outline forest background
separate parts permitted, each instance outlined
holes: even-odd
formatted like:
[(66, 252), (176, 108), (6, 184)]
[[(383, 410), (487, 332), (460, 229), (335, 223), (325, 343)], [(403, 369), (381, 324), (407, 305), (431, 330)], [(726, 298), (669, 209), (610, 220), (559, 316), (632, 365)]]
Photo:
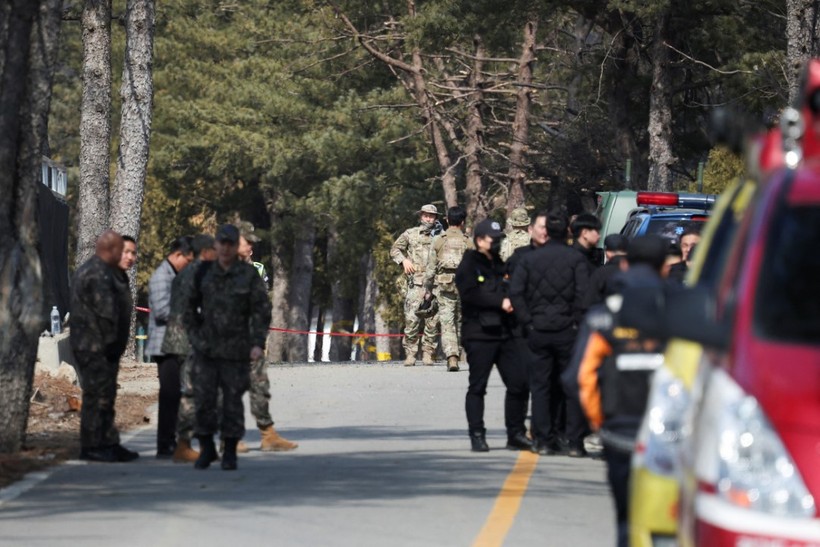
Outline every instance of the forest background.
[[(423, 203), (435, 203), (441, 211), (457, 203), (467, 207), (470, 224), (488, 215), (501, 220), (513, 207), (525, 205), (532, 210), (559, 205), (574, 213), (595, 208), (595, 191), (628, 187), (667, 190), (692, 190), (699, 163), (706, 161), (705, 190), (718, 191), (739, 171), (740, 161), (709, 143), (708, 116), (715, 107), (730, 105), (756, 119), (771, 121), (796, 93), (796, 70), (788, 34), (789, 14), (785, 0), (602, 1), (520, 0), (337, 1), (167, 0), (157, 4), (153, 56), (153, 117), (144, 201), (139, 224), (138, 302), (145, 305), (147, 281), (174, 236), (213, 231), (220, 222), (250, 220), (263, 240), (255, 246), (254, 259), (264, 263), (272, 278), (273, 326), (298, 330), (321, 329), (330, 313), (334, 331), (386, 332), (401, 332), (401, 297), (394, 284), (401, 271), (387, 256), (390, 245), (400, 232), (418, 222), (414, 214)], [(80, 4), (66, 9), (60, 37), (48, 129), (50, 156), (68, 167), (72, 213), (79, 205), (83, 51)], [(347, 360), (355, 344), (357, 358), (370, 359), (390, 351), (398, 359), (401, 346), (387, 339), (332, 337), (330, 360)], [(307, 336), (272, 332), (268, 358), (273, 361), (307, 361)], [(112, 5), (112, 89), (120, 89), (123, 60), (125, 1)], [(116, 171), (119, 119), (112, 114), (111, 173)], [(77, 246), (79, 216), (72, 214), (73, 244)], [(114, 93), (112, 113), (120, 112), (119, 96)]]
[[(400, 269), (387, 258), (390, 244), (403, 229), (416, 224), (419, 205), (466, 206), (469, 226), (488, 215), (501, 221), (513, 207), (565, 207), (568, 213), (594, 209), (596, 190), (628, 188), (662, 190), (692, 189), (700, 163), (706, 162), (705, 191), (718, 191), (742, 170), (741, 160), (710, 143), (707, 121), (715, 108), (729, 105), (749, 119), (770, 123), (798, 94), (801, 66), (818, 52), (818, 0), (507, 0), (280, 0), (10, 0), (0, 4), (0, 387), (0, 453), (18, 451), (24, 443), (39, 336), (47, 324), (49, 305), (44, 295), (37, 205), (43, 154), (68, 167), (72, 262), (76, 266), (93, 253), (94, 240), (107, 226), (138, 238), (140, 261), (131, 275), (138, 303), (145, 303), (145, 284), (174, 236), (212, 231), (220, 222), (251, 220), (263, 238), (254, 252), (272, 276), (273, 327), (306, 330), (332, 315), (335, 332), (398, 333), (401, 327)], [(400, 357), (398, 338), (332, 337), (330, 360), (348, 360), (355, 345), (357, 358)], [(305, 361), (308, 357), (307, 336), (272, 332), (268, 346), (270, 361)]]

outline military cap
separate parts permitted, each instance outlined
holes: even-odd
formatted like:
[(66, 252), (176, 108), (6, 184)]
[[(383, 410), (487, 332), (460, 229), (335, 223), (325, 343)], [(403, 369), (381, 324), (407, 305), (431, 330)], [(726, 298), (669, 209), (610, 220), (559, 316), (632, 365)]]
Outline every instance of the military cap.
[(511, 226), (520, 228), (521, 227), (528, 227), (530, 223), (530, 219), (528, 214), (525, 208), (521, 207), (513, 210), (510, 215), (508, 221)]
[(500, 237), (505, 235), (502, 230), (500, 223), (494, 220), (487, 218), (478, 223), (475, 227), (473, 232), (475, 237), (491, 236), (492, 237)]
[(231, 224), (222, 224), (217, 231), (215, 239), (218, 241), (229, 241), (235, 244), (238, 243), (240, 234), (238, 228)]
[(255, 243), (262, 240), (254, 233), (255, 228), (253, 224), (248, 221), (243, 221), (241, 220), (234, 224), (238, 229), (241, 236), (245, 238), (248, 242)]
[(425, 213), (434, 214), (438, 216), (439, 214), (437, 209), (435, 205), (431, 204), (425, 204), (427, 205), (423, 205), (419, 211), (417, 211), (417, 214)]

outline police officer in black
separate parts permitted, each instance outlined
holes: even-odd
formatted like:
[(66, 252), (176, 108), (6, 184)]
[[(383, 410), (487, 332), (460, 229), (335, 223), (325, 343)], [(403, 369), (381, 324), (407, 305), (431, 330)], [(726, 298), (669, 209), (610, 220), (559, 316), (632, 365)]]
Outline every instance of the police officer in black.
[(505, 423), (508, 437), (507, 448), (514, 450), (531, 450), (531, 443), (526, 434), (525, 420), (527, 411), (528, 395), (526, 364), (518, 358), (516, 347), (510, 328), (512, 305), (507, 295), (507, 284), (505, 278), (505, 267), (500, 257), (500, 244), (504, 235), (498, 222), (486, 218), (474, 228), (475, 250), (467, 250), (456, 272), (455, 281), (462, 304), (462, 343), (465, 349), (469, 366), (469, 384), (465, 405), (472, 450), (480, 452), (489, 451), (483, 417), (484, 413), (484, 397), (492, 368), (495, 363), (506, 387), (505, 404)]

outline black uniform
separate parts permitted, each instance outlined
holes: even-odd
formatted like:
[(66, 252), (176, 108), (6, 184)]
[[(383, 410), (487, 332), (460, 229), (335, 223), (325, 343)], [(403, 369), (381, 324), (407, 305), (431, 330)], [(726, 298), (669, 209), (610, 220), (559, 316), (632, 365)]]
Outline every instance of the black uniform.
[[(544, 246), (524, 256), (515, 270), (512, 279), (510, 293), (516, 316), (531, 349), (537, 358), (530, 377), (530, 387), (532, 394), (532, 425), (534, 441), (546, 453), (554, 453), (560, 449), (559, 438), (561, 408), (565, 403), (557, 395), (560, 384), (559, 375), (568, 366), (579, 323), (584, 313), (583, 301), (588, 287), (589, 263), (583, 255), (560, 240), (550, 239)], [(586, 426), (579, 407), (567, 408), (566, 434), (573, 450), (583, 449), (583, 436)]]
[(526, 433), (525, 421), (528, 399), (528, 391), (526, 367), (518, 358), (516, 345), (511, 332), (511, 317), (501, 309), (503, 300), (508, 296), (503, 263), (498, 256), (491, 260), (477, 250), (467, 250), (457, 270), (455, 281), (462, 304), (462, 342), (466, 352), (469, 365), (469, 385), (465, 405), (470, 434), (484, 434), (484, 398), (492, 367), (495, 363), (506, 387), (505, 404), (505, 423), (509, 440)]

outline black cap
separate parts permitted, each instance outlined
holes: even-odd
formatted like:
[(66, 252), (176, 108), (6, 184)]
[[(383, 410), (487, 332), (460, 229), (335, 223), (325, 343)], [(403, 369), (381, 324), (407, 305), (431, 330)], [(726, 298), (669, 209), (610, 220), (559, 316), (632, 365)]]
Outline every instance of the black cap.
[(627, 250), (629, 241), (626, 237), (620, 234), (609, 234), (604, 240), (604, 246), (605, 250), (609, 251), (618, 252), (626, 252)]
[(502, 230), (499, 222), (489, 218), (487, 218), (478, 223), (475, 227), (473, 231), (475, 237), (481, 237), (485, 236), (498, 237), (505, 235)]
[(627, 252), (627, 260), (631, 266), (638, 264), (646, 264), (657, 270), (660, 270), (665, 261), (669, 245), (668, 240), (656, 234), (649, 234), (637, 237), (630, 242)]
[(238, 228), (231, 224), (225, 224), (220, 226), (216, 234), (216, 241), (229, 241), (235, 244), (238, 243), (240, 234)]

